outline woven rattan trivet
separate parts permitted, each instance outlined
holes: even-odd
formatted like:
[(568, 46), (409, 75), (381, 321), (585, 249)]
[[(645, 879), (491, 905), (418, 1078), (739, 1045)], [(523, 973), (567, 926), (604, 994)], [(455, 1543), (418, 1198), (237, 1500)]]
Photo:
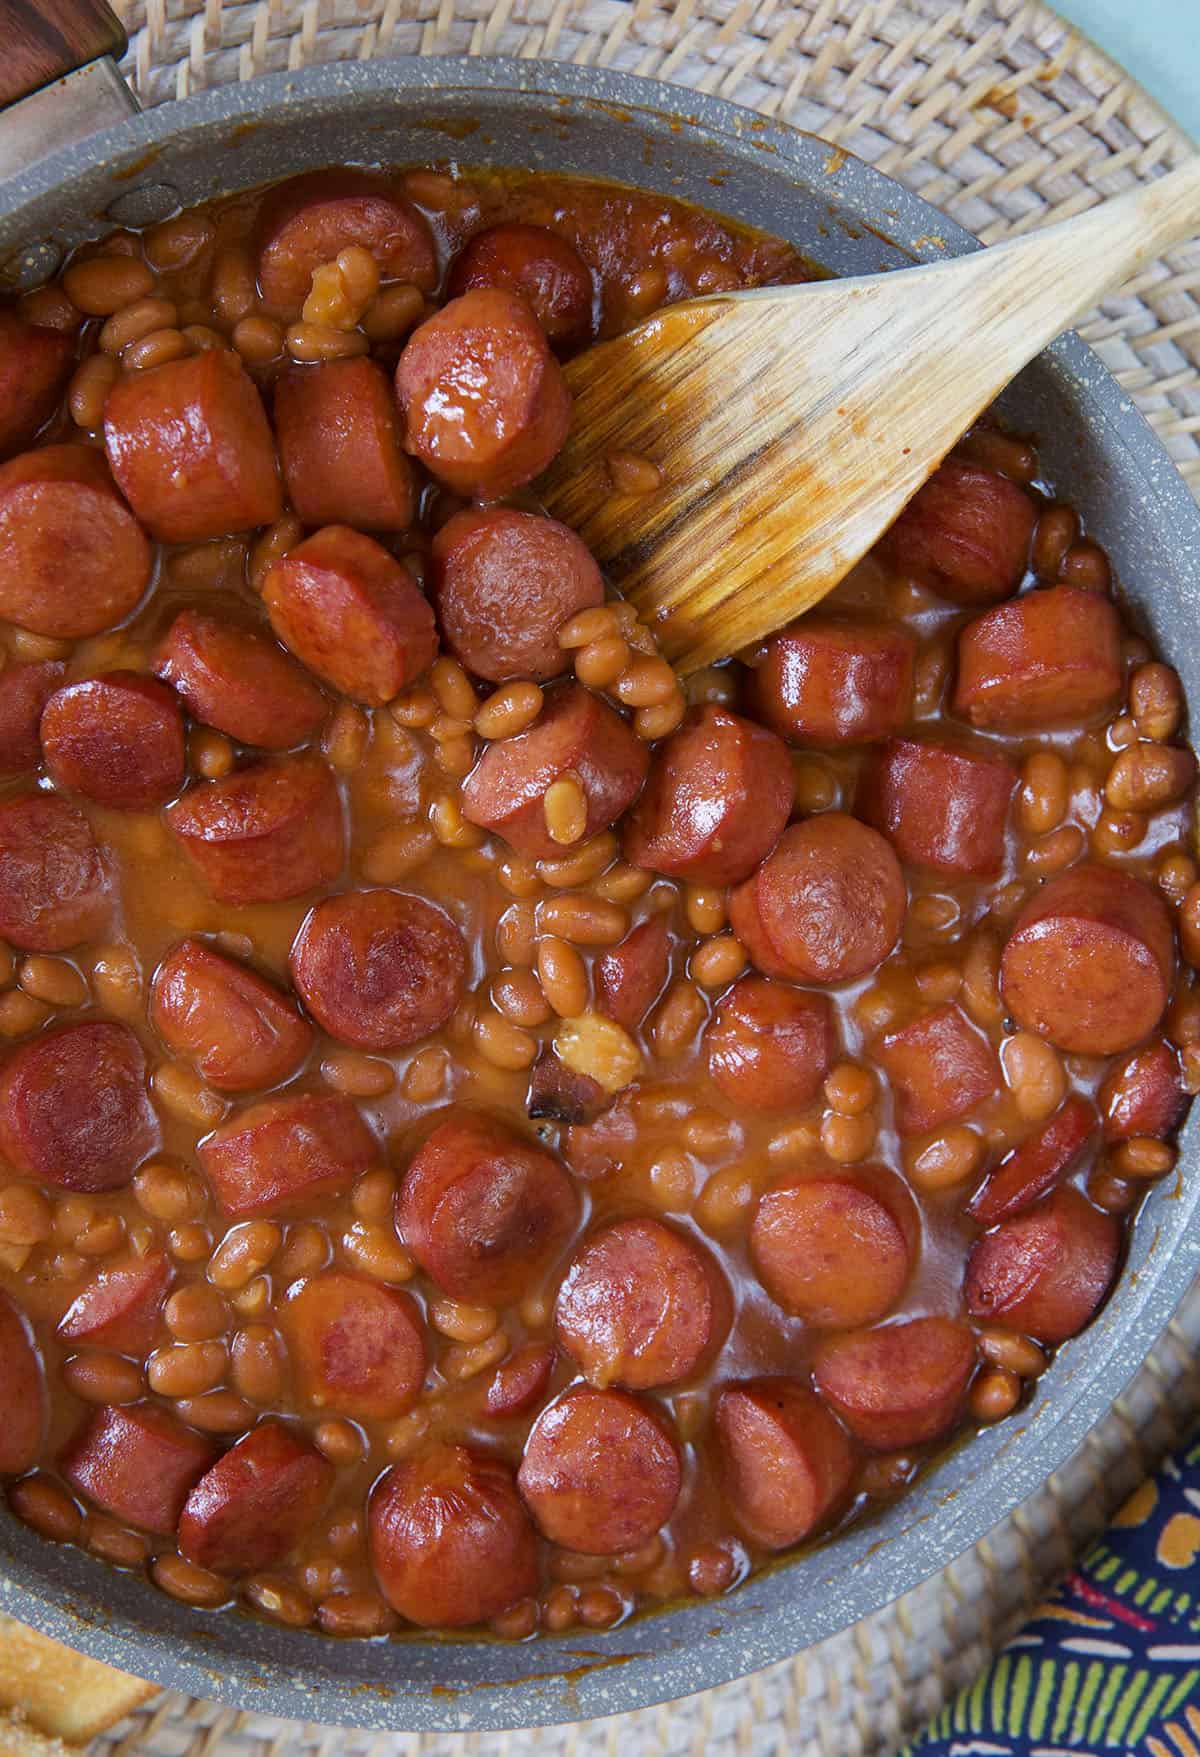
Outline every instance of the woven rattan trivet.
[[(127, 72), (146, 107), (210, 86), (316, 62), (409, 53), (506, 54), (606, 65), (710, 91), (835, 140), (920, 192), (988, 242), (1080, 209), (1174, 162), (1190, 148), (1169, 119), (1124, 73), (1036, 0), (185, 0), (117, 0), (132, 36)], [(1195, 1292), (1148, 1366), (1073, 1462), (983, 1545), (896, 1605), (793, 1662), (678, 1704), (581, 1726), (527, 1734), (376, 1736), (300, 1726), (165, 1695), (93, 1746), (93, 1757), (480, 1757), (725, 1752), (821, 1757), (886, 1757), (978, 1667), (1083, 1542), (1200, 1412), (1200, 1291)], [(1178, 249), (1104, 306), (1082, 330), (1153, 422), (1200, 498), (1200, 244)]]

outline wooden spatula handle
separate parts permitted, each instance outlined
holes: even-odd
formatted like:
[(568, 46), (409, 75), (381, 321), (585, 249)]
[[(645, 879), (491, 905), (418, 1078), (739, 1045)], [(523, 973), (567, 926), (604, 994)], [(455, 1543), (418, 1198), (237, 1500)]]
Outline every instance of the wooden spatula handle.
[(120, 55), (127, 41), (123, 27), (103, 0), (0, 0), (0, 108), (8, 105), (103, 55)]

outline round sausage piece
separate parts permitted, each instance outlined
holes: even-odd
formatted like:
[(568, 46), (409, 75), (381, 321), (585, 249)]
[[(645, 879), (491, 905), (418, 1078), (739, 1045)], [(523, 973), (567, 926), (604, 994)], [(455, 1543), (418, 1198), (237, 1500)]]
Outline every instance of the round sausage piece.
[(28, 323), (9, 310), (0, 311), (0, 459), (27, 446), (54, 412), (74, 364), (75, 338), (55, 329)]
[(933, 1315), (831, 1338), (820, 1344), (813, 1363), (816, 1388), (858, 1440), (880, 1451), (900, 1450), (930, 1442), (953, 1428), (976, 1363), (976, 1339), (967, 1325), (954, 1319)]
[(306, 1408), (365, 1421), (390, 1421), (405, 1413), (420, 1393), (426, 1369), (426, 1344), (419, 1308), (408, 1293), (362, 1278), (331, 1270), (292, 1284), (280, 1309), (279, 1322), (288, 1348), (295, 1388)]
[(152, 551), (136, 519), (118, 495), (102, 456), (94, 447), (64, 443), (21, 454), (0, 468), (0, 616), (42, 636), (71, 639), (99, 633), (121, 623), (135, 608), (150, 582)]
[(691, 710), (681, 727), (656, 750), (644, 790), (623, 828), (626, 860), (674, 879), (715, 886), (735, 883), (749, 875), (774, 845), (790, 815), (794, 799), (793, 771), (787, 749), (775, 734), (724, 708), (709, 703)]
[(543, 800), (551, 784), (571, 774), (579, 782), (586, 799), (585, 840), (615, 823), (641, 789), (649, 762), (648, 748), (622, 717), (601, 698), (573, 682), (548, 692), (541, 715), (527, 731), (489, 743), (462, 790), (463, 812), (468, 821), (503, 838), (518, 851), (540, 859), (560, 856), (564, 849), (549, 836)]
[(666, 984), (670, 968), (670, 936), (666, 914), (660, 911), (640, 922), (618, 945), (596, 956), (593, 968), (598, 1010), (629, 1032), (639, 1027)]
[(869, 760), (861, 774), (855, 809), (870, 823), (886, 835), (902, 860), (954, 878), (992, 878), (999, 874), (1004, 860), (1004, 839), (1010, 800), (1019, 776), (1013, 762), (991, 749), (970, 749), (939, 742), (897, 738), (888, 741)]
[(562, 448), (571, 422), (571, 398), (563, 374), (527, 301), (501, 288), (476, 289), (450, 301), (412, 333), (397, 365), (395, 383), (405, 427), (405, 446), (443, 485), (464, 496), (496, 498), (538, 477)]
[(183, 785), (186, 758), (183, 717), (174, 693), (156, 680), (125, 669), (66, 685), (49, 698), (41, 719), (40, 735), (47, 768), (56, 785), (77, 792), (103, 806), (119, 810), (152, 811), (177, 794)]
[(783, 737), (795, 743), (828, 746), (875, 742), (898, 731), (912, 715), (915, 637), (899, 625), (857, 621), (809, 613), (769, 640), (763, 661), (750, 673), (749, 695), (756, 716)]
[(151, 1022), (172, 1054), (192, 1062), (209, 1084), (226, 1093), (273, 1087), (296, 1072), (313, 1045), (313, 1029), (281, 990), (249, 967), (219, 954), (202, 940), (188, 939), (172, 950), (157, 969), (152, 986), (150, 1012)]
[(123, 1187), (159, 1144), (159, 1124), (146, 1090), (146, 1062), (138, 1039), (125, 1024), (92, 1019), (42, 1034), (13, 1048), (0, 1067), (0, 1149), (17, 1174), (73, 1191), (91, 1193)]
[(846, 1501), (854, 1473), (854, 1453), (845, 1433), (819, 1399), (800, 1381), (780, 1376), (758, 1378), (724, 1387), (716, 1401), (712, 1422), (723, 1489), (737, 1523), (753, 1542), (769, 1551), (784, 1549), (802, 1540), (833, 1516)]
[(898, 573), (910, 576), (945, 598), (964, 605), (987, 603), (1011, 594), (1019, 584), (1027, 566), (1036, 517), (1035, 502), (1025, 490), (1007, 478), (953, 455), (945, 460), (914, 497), (876, 547), (882, 560)]
[(376, 541), (345, 526), (330, 525), (310, 537), (269, 567), (263, 583), (263, 599), (271, 624), (280, 639), (317, 677), (353, 699), (371, 706), (384, 704), (428, 667), (438, 651), (434, 615), (409, 570)]
[(161, 542), (197, 543), (275, 522), (282, 512), (282, 497), (273, 438), (257, 389), (235, 352), (214, 348), (119, 378), (105, 405), (105, 446), (114, 477), (140, 522)]
[(329, 705), (312, 679), (269, 638), (254, 630), (189, 607), (176, 616), (153, 661), (154, 674), (173, 687), (193, 717), (244, 744), (285, 751), (310, 740), (321, 726)]
[(543, 226), (504, 222), (487, 228), (471, 237), (453, 261), (447, 283), (447, 295), (454, 298), (474, 289), (497, 286), (525, 297), (550, 342), (558, 349), (574, 348), (587, 340), (593, 328), (594, 293), (591, 272), (570, 241)]
[(1105, 1142), (1114, 1142), (1136, 1137), (1166, 1138), (1179, 1121), (1188, 1101), (1181, 1074), (1178, 1055), (1170, 1044), (1160, 1039), (1135, 1052), (1107, 1073), (1098, 1093)]
[(465, 1111), (452, 1112), (433, 1131), (410, 1162), (397, 1195), (396, 1219), (400, 1237), (425, 1272), (452, 1298), (478, 1304), (506, 1306), (526, 1295), (557, 1259), (578, 1222), (579, 1204), (572, 1183), (556, 1158), (539, 1145), (493, 1119)]
[(543, 1398), (550, 1384), (557, 1358), (554, 1346), (528, 1342), (501, 1362), (488, 1388), (485, 1400), (486, 1413), (493, 1419), (506, 1419), (524, 1413)]
[(650, 1406), (624, 1391), (583, 1387), (569, 1391), (539, 1415), (529, 1434), (517, 1478), (520, 1492), (543, 1536), (561, 1546), (584, 1554), (609, 1555), (638, 1547), (671, 1517), (681, 1489), (682, 1473), (678, 1446), (664, 1419)]
[(85, 816), (60, 796), (30, 792), (0, 801), (0, 935), (25, 951), (60, 952), (95, 937), (104, 930), (112, 914), (111, 876)]
[(57, 660), (8, 664), (0, 674), (0, 776), (17, 775), (36, 768), (43, 759), (39, 729), (42, 712), (46, 702), (61, 683), (65, 672), (65, 665)]
[(380, 1159), (376, 1141), (353, 1102), (339, 1093), (290, 1093), (251, 1105), (213, 1131), (198, 1147), (198, 1157), (222, 1213), (233, 1219), (284, 1211), (334, 1196)]
[(1174, 940), (1169, 912), (1156, 891), (1132, 874), (1088, 861), (1059, 874), (1034, 894), (1019, 913), (1001, 959), (1001, 991), (1010, 1013), (1024, 1029), (1041, 1034), (1060, 1049), (1074, 1054), (1105, 1055), (1129, 1050), (1156, 1029), (1169, 999), (1175, 968)]
[(289, 500), (298, 520), (311, 527), (339, 524), (366, 531), (403, 531), (412, 523), (415, 504), (413, 469), (402, 448), (400, 425), (391, 383), (377, 362), (363, 356), (289, 369), (275, 380), (273, 409), (276, 435)]
[(964, 1281), (964, 1297), (969, 1314), (981, 1322), (1002, 1325), (1054, 1346), (1074, 1336), (1090, 1321), (1109, 1290), (1116, 1271), (1122, 1230), (1113, 1217), (1094, 1208), (1072, 1185), (1058, 1188), (1034, 1207), (1002, 1223), (977, 1241), (968, 1260)]
[(116, 1520), (162, 1536), (174, 1536), (187, 1495), (214, 1460), (213, 1444), (160, 1408), (146, 1403), (128, 1407), (101, 1406), (87, 1416), (59, 1456), (59, 1469), (70, 1486)]
[(350, 168), (306, 173), (279, 184), (262, 205), (257, 228), (258, 280), (264, 304), (277, 318), (296, 319), (310, 290), (313, 270), (337, 258), (340, 250), (356, 244), (374, 254), (384, 280), (410, 284), (430, 293), (437, 284), (437, 262), (433, 238), (423, 217), (387, 178)]
[(383, 1595), (394, 1610), (419, 1627), (464, 1627), (487, 1621), (539, 1588), (537, 1537), (517, 1493), (510, 1470), (498, 1459), (463, 1445), (436, 1445), (390, 1468), (371, 1494), (368, 1517), (371, 1561)]
[(293, 944), (289, 960), (292, 979), (308, 1011), (331, 1036), (361, 1048), (379, 1050), (401, 1049), (442, 1028), (462, 998), (467, 978), (467, 950), (459, 928), (444, 911), (421, 897), (390, 890), (351, 891), (321, 901), (308, 915)]
[(559, 1290), (556, 1308), (557, 1338), (591, 1384), (601, 1388), (614, 1383), (632, 1390), (646, 1390), (688, 1379), (723, 1345), (733, 1314), (728, 1285), (710, 1254), (687, 1236), (653, 1217), (617, 1221), (593, 1236), (575, 1258)]
[(895, 1098), (897, 1131), (905, 1135), (938, 1128), (964, 1115), (994, 1095), (1001, 1087), (1001, 1070), (991, 1042), (972, 1025), (958, 1007), (950, 1002), (885, 1035), (870, 1051), (885, 1070)]
[(332, 769), (316, 756), (295, 756), (265, 762), (191, 788), (167, 809), (166, 818), (216, 900), (232, 904), (281, 901), (335, 880), (345, 860), (345, 829), (342, 803)]
[(766, 974), (805, 983), (835, 984), (856, 979), (877, 968), (897, 942), (906, 910), (907, 893), (899, 862), (886, 838), (845, 813), (828, 813), (789, 827), (755, 873), (729, 894), (730, 924), (756, 966)]
[(1075, 1161), (1094, 1134), (1097, 1120), (1093, 1106), (1078, 1094), (1071, 1094), (1047, 1122), (1024, 1139), (997, 1165), (969, 1202), (967, 1211), (980, 1225), (989, 1226), (1031, 1205), (1055, 1185)]
[(569, 655), (558, 645), (557, 630), (570, 616), (604, 602), (604, 584), (596, 562), (575, 531), (553, 519), (507, 506), (459, 511), (436, 533), (432, 547), (434, 604), (445, 646), (475, 675), (494, 682), (527, 677), (543, 683), (567, 669)]
[(977, 728), (998, 731), (1040, 731), (1059, 724), (1083, 722), (1108, 713), (1120, 699), (1123, 680), (1119, 616), (1113, 603), (1093, 590), (1066, 584), (1026, 593), (991, 610), (963, 628), (958, 637), (958, 665), (953, 700), (953, 710)]
[(771, 1185), (759, 1200), (750, 1231), (750, 1253), (756, 1273), (769, 1294), (784, 1310), (818, 1328), (849, 1328), (878, 1322), (897, 1303), (910, 1277), (918, 1244), (918, 1219), (910, 1196), (894, 1175), (880, 1167), (868, 1166), (845, 1172), (793, 1175)]
[(195, 1565), (221, 1575), (240, 1576), (279, 1564), (311, 1530), (334, 1482), (334, 1468), (295, 1429), (268, 1419), (241, 1437), (204, 1475), (188, 1495), (179, 1520), (178, 1541), (181, 1554)]
[(159, 1331), (162, 1307), (174, 1273), (171, 1259), (159, 1250), (143, 1257), (133, 1256), (101, 1268), (75, 1299), (58, 1324), (56, 1334), (65, 1342), (78, 1342), (144, 1358), (154, 1346)]
[(719, 1004), (703, 1035), (710, 1077), (730, 1101), (756, 1110), (801, 1109), (815, 1097), (838, 1051), (834, 1010), (827, 996), (797, 989), (765, 977), (749, 975), (740, 978)]
[(41, 1356), (26, 1318), (8, 1294), (0, 1289), (0, 1475), (19, 1475), (30, 1469), (40, 1456), (48, 1420), (48, 1395)]

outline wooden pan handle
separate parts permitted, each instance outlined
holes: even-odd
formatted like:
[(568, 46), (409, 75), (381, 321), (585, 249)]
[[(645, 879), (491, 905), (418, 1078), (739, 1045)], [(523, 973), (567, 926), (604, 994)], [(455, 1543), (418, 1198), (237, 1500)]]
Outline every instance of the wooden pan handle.
[(5, 106), (104, 55), (118, 56), (125, 50), (125, 30), (103, 0), (0, 0), (0, 108)]

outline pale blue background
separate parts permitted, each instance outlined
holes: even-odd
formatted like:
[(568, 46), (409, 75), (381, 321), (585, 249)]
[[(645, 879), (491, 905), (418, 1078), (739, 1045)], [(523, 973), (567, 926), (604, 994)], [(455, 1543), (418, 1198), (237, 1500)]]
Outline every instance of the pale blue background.
[(1051, 0), (1059, 12), (1080, 27), (1113, 58), (1122, 64), (1182, 125), (1200, 144), (1200, 0)]

